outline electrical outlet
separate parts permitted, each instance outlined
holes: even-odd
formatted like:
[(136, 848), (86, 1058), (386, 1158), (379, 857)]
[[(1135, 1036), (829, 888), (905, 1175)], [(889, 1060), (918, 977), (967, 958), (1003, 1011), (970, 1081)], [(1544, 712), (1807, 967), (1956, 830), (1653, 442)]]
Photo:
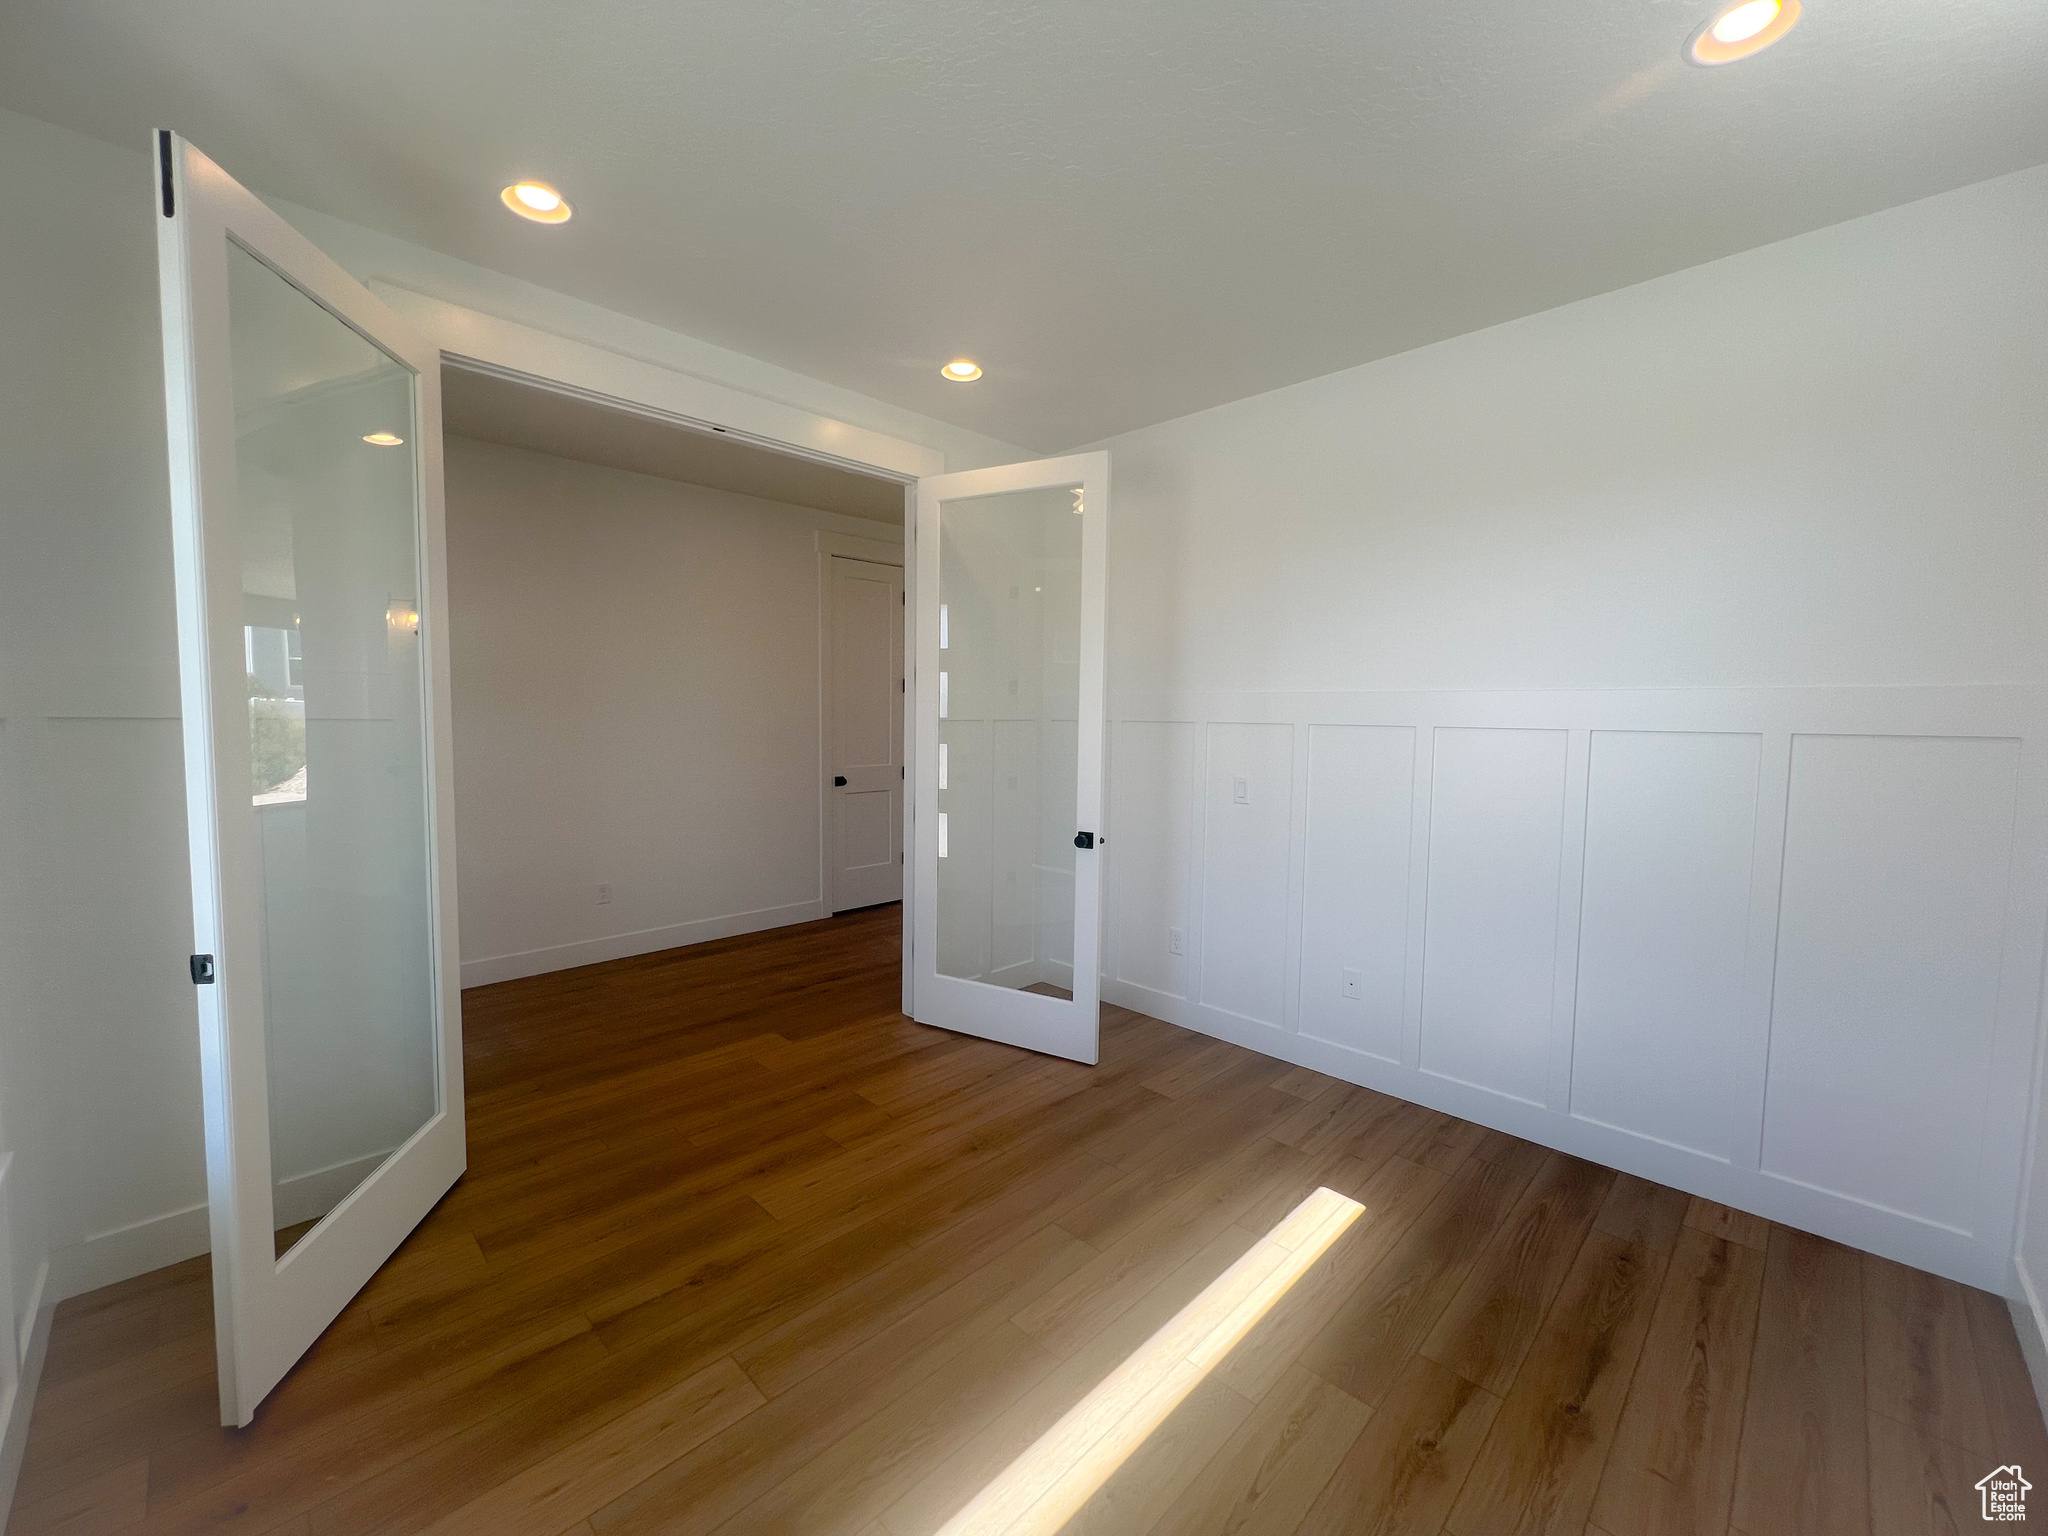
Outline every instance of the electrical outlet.
[(1241, 776), (1233, 778), (1233, 799), (1236, 804), (1249, 805), (1249, 783), (1248, 778)]
[(1174, 927), (1169, 930), (1168, 943), (1169, 953), (1176, 955), (1184, 954), (1185, 937), (1183, 928)]
[(611, 883), (607, 882), (598, 884), (596, 888), (596, 898), (597, 904), (610, 904), (613, 899), (613, 887)]
[(1362, 1000), (1362, 975), (1358, 969), (1344, 969), (1342, 973), (1342, 994), (1345, 998)]

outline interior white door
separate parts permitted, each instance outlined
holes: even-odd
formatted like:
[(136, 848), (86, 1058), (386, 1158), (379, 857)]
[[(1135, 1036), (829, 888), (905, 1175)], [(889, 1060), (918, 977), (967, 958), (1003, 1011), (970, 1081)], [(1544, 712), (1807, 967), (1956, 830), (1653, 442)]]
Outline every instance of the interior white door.
[(455, 917), (438, 354), (370, 294), (198, 151), (168, 132), (159, 135), (158, 232), (188, 815), (220, 1393), (223, 1423), (240, 1425), (460, 1174), (465, 1164)]
[(830, 910), (837, 912), (899, 900), (903, 891), (901, 834), (904, 767), (902, 756), (904, 587), (901, 567), (833, 554), (829, 558), (829, 621), (831, 625), (830, 810)]
[(1090, 1063), (1098, 1059), (1099, 936), (1108, 454), (1099, 452), (925, 478), (918, 484), (915, 541), (916, 626), (914, 927), (909, 957), (913, 1016), (921, 1021)]

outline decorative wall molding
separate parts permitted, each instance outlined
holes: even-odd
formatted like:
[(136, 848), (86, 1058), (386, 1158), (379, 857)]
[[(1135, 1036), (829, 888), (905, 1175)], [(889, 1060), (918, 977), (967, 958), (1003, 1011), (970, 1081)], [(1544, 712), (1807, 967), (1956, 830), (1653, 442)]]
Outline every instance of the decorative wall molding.
[(1124, 693), (1112, 697), (1105, 998), (1209, 1034), (1996, 1291), (2008, 1289), (2034, 1069), (2048, 879), (2048, 688), (1988, 687), (1361, 693)]

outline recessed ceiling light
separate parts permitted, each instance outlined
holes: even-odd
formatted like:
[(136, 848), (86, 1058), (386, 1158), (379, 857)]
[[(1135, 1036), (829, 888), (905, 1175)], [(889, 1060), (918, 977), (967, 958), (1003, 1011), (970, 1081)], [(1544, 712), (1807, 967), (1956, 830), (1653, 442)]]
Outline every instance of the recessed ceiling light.
[(403, 443), (404, 439), (398, 435), (388, 431), (378, 431), (363, 436), (362, 440), (367, 443), (379, 446), (397, 446)]
[(943, 366), (941, 370), (943, 376), (952, 382), (969, 382), (979, 379), (982, 375), (982, 368), (971, 360), (962, 358), (952, 361)]
[(1689, 38), (1684, 53), (1688, 61), (1703, 66), (1716, 66), (1747, 58), (1774, 44), (1791, 30), (1801, 15), (1800, 0), (1742, 0), (1718, 12)]
[(529, 220), (551, 224), (566, 222), (573, 213), (569, 204), (552, 186), (536, 181), (520, 181), (504, 188), (500, 199), (508, 209)]

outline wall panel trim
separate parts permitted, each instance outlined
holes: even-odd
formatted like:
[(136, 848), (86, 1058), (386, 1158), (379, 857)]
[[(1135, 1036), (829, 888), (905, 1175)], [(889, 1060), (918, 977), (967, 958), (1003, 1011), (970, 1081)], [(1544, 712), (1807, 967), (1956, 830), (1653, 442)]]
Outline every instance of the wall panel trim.
[[(1129, 760), (1110, 763), (1112, 804), (1139, 805), (1159, 828), (1185, 826), (1184, 871), (1150, 868), (1167, 850), (1110, 837), (1111, 890), (1144, 889), (1153, 908), (1178, 899), (1178, 912), (1148, 910), (1147, 922), (1184, 926), (1187, 942), (1179, 974), (1197, 981), (1170, 992), (1116, 978), (1132, 974), (1114, 904), (1107, 920), (1105, 1000), (1976, 1285), (2009, 1291), (2038, 1040), (2048, 871), (2048, 687), (1997, 684), (1936, 687), (1337, 692), (1111, 691), (1111, 733), (1142, 722), (1176, 721), (1189, 735), (1193, 761), (1185, 784), (1131, 783)], [(1982, 1134), (1982, 1157), (1965, 1220), (1914, 1216), (1886, 1204), (1882, 1187), (1843, 1194), (1764, 1171), (1760, 1165), (1780, 937), (1794, 737), (2011, 739), (2022, 742), (2011, 860), (1999, 946), (1999, 993), (1979, 1122), (1957, 1133)], [(1759, 744), (1753, 833), (1724, 805), (1715, 838), (1691, 844), (1716, 874), (1722, 942), (1700, 963), (1727, 977), (1712, 1005), (1728, 1028), (1717, 1049), (1736, 1061), (1695, 1135), (1725, 1123), (1727, 1156), (1658, 1138), (1654, 1114), (1618, 1126), (1589, 1099), (1584, 1115), (1572, 1110), (1580, 1001), (1589, 994), (1584, 929), (1589, 818), (1600, 813), (1592, 761), (1599, 732), (1748, 735)], [(1550, 1010), (1540, 1043), (1549, 1067), (1533, 1103), (1426, 1069), (1423, 967), (1429, 921), (1431, 844), (1443, 816), (1473, 812), (1435, 805), (1440, 729), (1567, 732), (1563, 823)], [(1412, 731), (1414, 765), (1408, 814), (1407, 928), (1397, 980), (1385, 944), (1373, 953), (1402, 999), (1399, 1060), (1303, 1031), (1303, 995), (1334, 966), (1327, 936), (1320, 956), (1304, 950), (1307, 926), (1331, 923), (1308, 873), (1318, 826), (1310, 759), (1317, 726), (1392, 726)], [(1203, 915), (1216, 904), (1211, 873), (1214, 727), (1292, 726), (1285, 843), (1253, 851), (1258, 867), (1288, 872), (1281, 934), (1216, 931)], [(1221, 942), (1247, 974), (1277, 962), (1286, 977), (1278, 1027), (1203, 1002), (1204, 951)], [(1609, 1103), (1626, 1109), (1629, 1079), (1610, 1075)], [(1642, 1022), (1653, 1068), (1659, 1018)]]

